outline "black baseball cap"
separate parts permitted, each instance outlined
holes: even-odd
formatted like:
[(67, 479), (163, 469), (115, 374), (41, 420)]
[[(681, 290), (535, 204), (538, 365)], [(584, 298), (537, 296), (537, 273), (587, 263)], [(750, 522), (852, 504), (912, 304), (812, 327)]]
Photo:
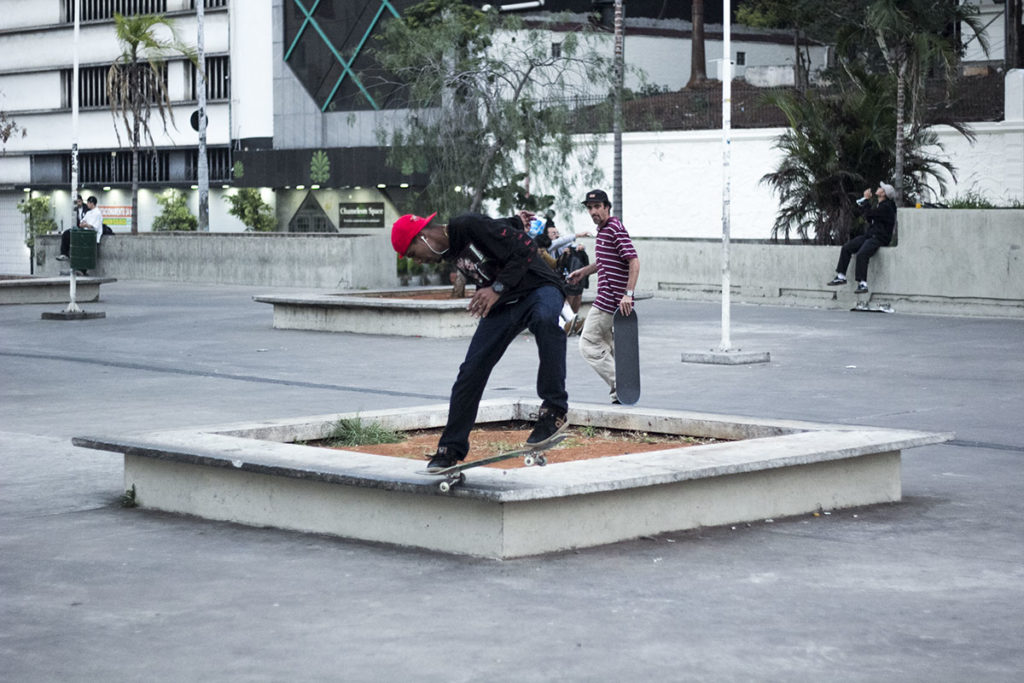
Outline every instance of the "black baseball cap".
[(611, 203), (606, 192), (598, 188), (587, 193), (585, 198), (582, 203), (582, 204), (586, 205), (593, 202), (600, 202), (611, 207)]

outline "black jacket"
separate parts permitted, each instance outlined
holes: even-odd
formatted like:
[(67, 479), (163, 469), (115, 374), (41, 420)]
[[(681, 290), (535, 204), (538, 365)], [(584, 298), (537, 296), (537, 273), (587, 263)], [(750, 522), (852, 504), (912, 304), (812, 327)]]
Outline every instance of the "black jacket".
[(868, 201), (856, 203), (856, 212), (865, 218), (868, 224), (865, 234), (869, 237), (873, 237), (884, 245), (889, 245), (892, 239), (896, 221), (897, 207), (893, 200), (887, 198), (873, 208)]
[(544, 285), (553, 285), (564, 293), (564, 284), (555, 272), (541, 258), (532, 239), (524, 229), (518, 217), (494, 219), (478, 214), (464, 214), (451, 219), (448, 224), (449, 250), (445, 258), (467, 277), (467, 281), (481, 287), (491, 286), (495, 281), (501, 282), (505, 289), (500, 298), (499, 303), (513, 300)]

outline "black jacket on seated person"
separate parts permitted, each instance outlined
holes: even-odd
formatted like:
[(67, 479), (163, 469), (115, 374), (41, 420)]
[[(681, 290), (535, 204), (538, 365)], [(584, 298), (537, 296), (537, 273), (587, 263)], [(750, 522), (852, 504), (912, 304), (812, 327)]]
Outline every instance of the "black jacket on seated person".
[(864, 234), (868, 237), (876, 238), (884, 246), (888, 246), (891, 242), (896, 221), (897, 207), (893, 200), (887, 198), (874, 207), (871, 207), (868, 201), (859, 201), (855, 206), (856, 214), (864, 217), (869, 224)]

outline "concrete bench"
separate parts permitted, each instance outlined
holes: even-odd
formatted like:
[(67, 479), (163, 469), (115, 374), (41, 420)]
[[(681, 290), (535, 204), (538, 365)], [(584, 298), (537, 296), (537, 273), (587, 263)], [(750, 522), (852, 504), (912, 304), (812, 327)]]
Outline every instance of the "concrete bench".
[[(70, 277), (40, 277), (16, 276), (0, 278), (0, 304), (33, 304), (66, 303), (70, 301)], [(118, 281), (114, 278), (85, 277), (76, 277), (76, 302), (93, 302), (99, 299), (100, 285)]]

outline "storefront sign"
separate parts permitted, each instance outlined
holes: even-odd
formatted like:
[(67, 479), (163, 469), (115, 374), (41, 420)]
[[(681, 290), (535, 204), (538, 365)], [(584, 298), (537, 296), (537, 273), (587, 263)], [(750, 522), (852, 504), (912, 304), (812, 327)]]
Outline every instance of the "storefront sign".
[(103, 218), (103, 224), (109, 227), (116, 233), (131, 233), (133, 219), (131, 206), (99, 205), (96, 207), (101, 211)]
[(366, 203), (339, 203), (339, 225), (340, 229), (351, 228), (383, 228), (385, 224), (385, 210), (383, 202), (370, 202)]

